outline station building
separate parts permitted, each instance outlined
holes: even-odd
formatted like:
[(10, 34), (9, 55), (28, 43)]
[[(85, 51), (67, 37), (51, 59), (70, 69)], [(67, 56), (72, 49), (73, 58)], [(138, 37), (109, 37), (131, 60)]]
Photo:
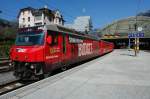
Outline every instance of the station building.
[[(130, 33), (136, 33), (140, 32), (136, 29), (139, 27), (142, 27), (142, 31), (139, 31), (143, 33), (144, 33), (144, 37), (140, 38), (140, 49), (150, 49), (149, 47), (150, 45), (150, 17), (148, 16), (140, 15), (136, 15), (138, 16), (134, 16), (118, 20), (115, 21), (107, 25), (101, 29), (98, 30), (98, 32), (100, 35), (102, 39), (114, 42), (116, 46), (116, 48), (127, 48), (129, 44), (129, 40), (128, 35)], [(133, 49), (134, 43), (134, 38), (131, 38), (131, 46)]]

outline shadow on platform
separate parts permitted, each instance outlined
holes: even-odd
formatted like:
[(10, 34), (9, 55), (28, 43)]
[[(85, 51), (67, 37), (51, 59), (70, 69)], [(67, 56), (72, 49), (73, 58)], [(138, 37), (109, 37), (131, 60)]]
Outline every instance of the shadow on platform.
[(135, 55), (127, 54), (121, 54), (119, 55), (131, 56), (135, 57)]

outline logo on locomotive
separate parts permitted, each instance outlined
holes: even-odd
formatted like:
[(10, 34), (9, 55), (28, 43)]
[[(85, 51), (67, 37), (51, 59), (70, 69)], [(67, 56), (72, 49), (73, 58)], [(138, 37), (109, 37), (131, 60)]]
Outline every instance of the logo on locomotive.
[(16, 51), (19, 52), (26, 52), (26, 49), (20, 48), (16, 48)]
[(50, 48), (50, 54), (54, 54), (55, 53), (60, 52), (60, 49), (58, 48)]
[(89, 55), (87, 54), (92, 54), (93, 48), (92, 47), (92, 43), (84, 43), (82, 44), (78, 44), (78, 56)]

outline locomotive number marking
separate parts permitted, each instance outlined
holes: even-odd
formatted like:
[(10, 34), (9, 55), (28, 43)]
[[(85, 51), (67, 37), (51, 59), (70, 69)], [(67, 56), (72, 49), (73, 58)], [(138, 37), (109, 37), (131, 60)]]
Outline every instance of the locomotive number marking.
[(85, 43), (81, 44), (78, 44), (78, 56), (80, 56), (92, 54), (93, 48), (92, 47), (92, 43)]

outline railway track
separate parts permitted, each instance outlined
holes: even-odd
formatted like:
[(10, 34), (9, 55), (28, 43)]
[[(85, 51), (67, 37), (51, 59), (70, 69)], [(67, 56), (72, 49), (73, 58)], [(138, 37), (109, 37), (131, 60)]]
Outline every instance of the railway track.
[(0, 73), (5, 72), (7, 72), (13, 69), (14, 68), (10, 65), (10, 61), (9, 58), (0, 58)]
[(8, 62), (9, 60), (9, 58), (0, 58), (0, 63), (4, 62)]
[(17, 81), (13, 81), (2, 85), (0, 85), (0, 95), (2, 95), (12, 91), (20, 88), (26, 86), (35, 82), (35, 81), (28, 82), (27, 80), (27, 82), (19, 80), (15, 80)]
[(12, 91), (21, 87), (25, 86), (26, 85), (22, 83), (18, 80), (15, 80), (17, 81), (13, 81), (2, 85), (0, 85), (0, 95), (2, 95), (8, 92)]

